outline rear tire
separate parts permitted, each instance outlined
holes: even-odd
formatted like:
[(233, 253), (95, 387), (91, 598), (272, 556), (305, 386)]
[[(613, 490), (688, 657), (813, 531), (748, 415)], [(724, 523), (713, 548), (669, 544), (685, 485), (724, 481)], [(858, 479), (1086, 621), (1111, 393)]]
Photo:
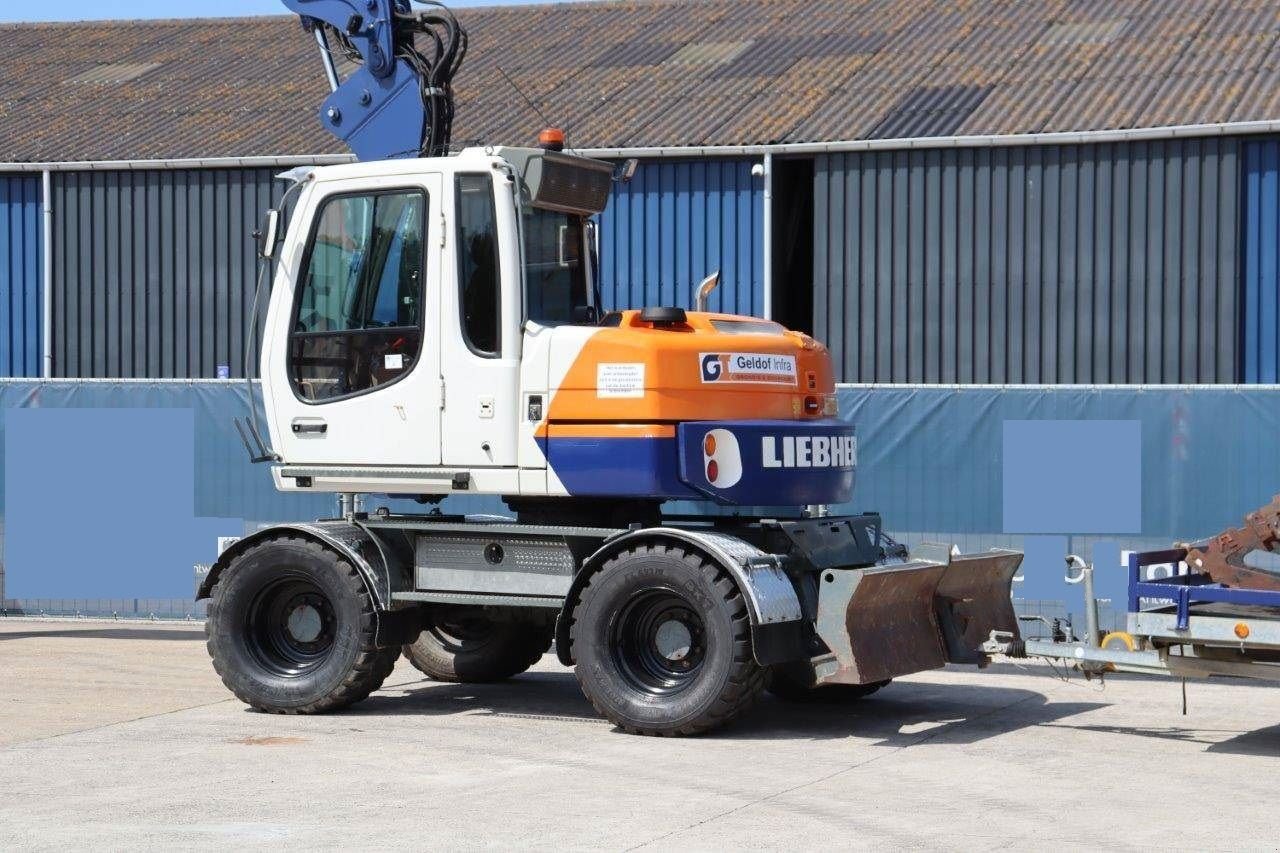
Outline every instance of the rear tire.
[(676, 548), (651, 545), (629, 549), (608, 561), (587, 583), (573, 612), (571, 635), (577, 678), (586, 697), (601, 714), (628, 733), (665, 736), (698, 734), (729, 723), (754, 703), (763, 688), (766, 672), (753, 658), (749, 617), (742, 594), (728, 574), (699, 555)]
[(526, 671), (541, 659), (552, 643), (553, 626), (519, 622), (496, 622), (482, 615), (463, 614), (460, 618), (427, 627), (415, 641), (403, 647), (403, 652), (412, 665), (428, 677), (437, 681), (459, 683), (490, 683), (505, 680)]
[(235, 696), (258, 711), (286, 714), (314, 714), (346, 708), (378, 689), (393, 669), (400, 647), (375, 647), (375, 605), (356, 569), (335, 553), (306, 538), (283, 536), (262, 541), (234, 558), (219, 577), (213, 589), (206, 622), (207, 647), (216, 672)]
[(784, 666), (778, 666), (771, 669), (767, 690), (776, 697), (785, 701), (804, 704), (832, 704), (856, 701), (870, 696), (889, 684), (888, 680), (862, 685), (830, 684), (813, 687), (807, 684)]

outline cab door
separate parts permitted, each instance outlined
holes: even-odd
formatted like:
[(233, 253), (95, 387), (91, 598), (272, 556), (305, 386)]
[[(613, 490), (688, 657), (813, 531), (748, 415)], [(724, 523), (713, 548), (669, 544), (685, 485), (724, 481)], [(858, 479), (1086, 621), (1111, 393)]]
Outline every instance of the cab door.
[(511, 185), (493, 170), (452, 175), (453, 186), (446, 189), (453, 207), (443, 265), (447, 286), (442, 288), (440, 337), (442, 373), (445, 387), (442, 445), (444, 465), (471, 468), (515, 468), (518, 462), (519, 384), (522, 342), (520, 332), (522, 280), (517, 223)]
[[(264, 343), (270, 376), (268, 406), (273, 410), (275, 446), (288, 463), (414, 467), (439, 465), (441, 389), (438, 330), (440, 293), (441, 176), (430, 174), (320, 183), (313, 191), (306, 241), (281, 278), (292, 283), (291, 299), (274, 299), (268, 325), (275, 339)], [(288, 310), (287, 320), (275, 314)]]

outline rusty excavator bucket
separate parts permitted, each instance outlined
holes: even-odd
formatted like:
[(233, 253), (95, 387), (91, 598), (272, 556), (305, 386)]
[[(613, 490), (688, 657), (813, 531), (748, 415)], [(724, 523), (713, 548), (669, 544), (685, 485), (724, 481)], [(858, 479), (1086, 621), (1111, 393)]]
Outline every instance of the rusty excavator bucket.
[(828, 568), (821, 573), (816, 630), (831, 652), (812, 661), (816, 684), (869, 684), (951, 663), (984, 663), (986, 658), (979, 649), (994, 629), (1018, 636), (1018, 623), (1011, 601), (1011, 583), (1024, 555), (1001, 549), (982, 554), (952, 556), (944, 546), (925, 546), (913, 553), (911, 561), (853, 569)]
[(1255, 550), (1280, 554), (1280, 496), (1275, 496), (1271, 503), (1246, 516), (1244, 528), (1228, 530), (1203, 543), (1188, 547), (1186, 563), (1195, 570), (1207, 574), (1215, 582), (1230, 587), (1280, 591), (1280, 572), (1246, 564), (1246, 557)]

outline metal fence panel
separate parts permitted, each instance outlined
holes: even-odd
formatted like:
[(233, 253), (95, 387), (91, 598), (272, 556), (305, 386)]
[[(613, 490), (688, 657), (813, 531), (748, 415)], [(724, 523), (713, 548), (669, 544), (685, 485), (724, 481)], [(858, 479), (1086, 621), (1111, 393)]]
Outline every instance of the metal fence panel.
[(1223, 138), (1111, 144), (847, 153), (817, 157), (815, 174), (815, 334), (831, 347), (840, 379), (852, 382), (947, 383), (1231, 383), (1239, 380), (1240, 198), (1240, 140)]
[(601, 273), (604, 304), (610, 310), (659, 305), (691, 308), (697, 284), (710, 273), (720, 269), (723, 283), (710, 302), (712, 310), (760, 316), (764, 308), (763, 227), (763, 183), (751, 175), (751, 160), (713, 160), (709, 161), (668, 161), (642, 164), (631, 183), (615, 184), (609, 207), (600, 217)]
[(0, 175), (0, 336), (0, 377), (35, 377), (41, 375), (41, 287), (42, 265), (41, 177), (32, 175)]

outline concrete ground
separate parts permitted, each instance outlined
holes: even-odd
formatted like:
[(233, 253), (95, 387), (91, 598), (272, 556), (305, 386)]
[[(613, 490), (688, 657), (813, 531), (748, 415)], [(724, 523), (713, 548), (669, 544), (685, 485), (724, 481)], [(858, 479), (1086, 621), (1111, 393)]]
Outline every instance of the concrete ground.
[(869, 700), (847, 706), (793, 706), (768, 698), (731, 730), (698, 739), (670, 740), (625, 736), (595, 716), (569, 673), (548, 656), (533, 672), (502, 685), (478, 687), (428, 683), (402, 661), (385, 689), (349, 713), (292, 719), (250, 712), (226, 693), (210, 668), (197, 627), (0, 620), (0, 849), (111, 848), (559, 848), (652, 849), (796, 848), (1059, 849), (1274, 849), (1280, 841), (1273, 809), (1280, 754), (1280, 690), (1238, 682), (1190, 683), (1187, 717), (1175, 682), (1130, 678), (1109, 680), (1105, 688), (1058, 681), (1045, 668), (937, 671), (899, 681)]

